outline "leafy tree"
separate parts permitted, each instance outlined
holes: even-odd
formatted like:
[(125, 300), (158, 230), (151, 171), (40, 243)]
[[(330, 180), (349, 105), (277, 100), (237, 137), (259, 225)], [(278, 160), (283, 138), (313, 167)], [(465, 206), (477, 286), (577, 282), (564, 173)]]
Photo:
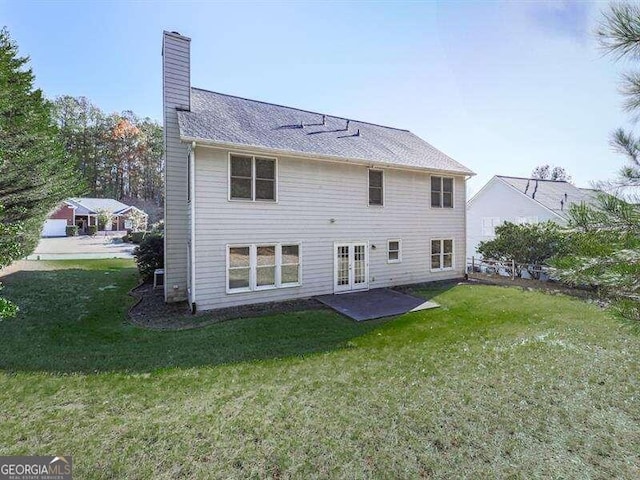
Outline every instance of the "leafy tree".
[(100, 209), (96, 211), (97, 215), (98, 227), (101, 230), (105, 230), (107, 225), (111, 223), (113, 219), (113, 214), (108, 210), (104, 209)]
[(504, 262), (515, 261), (517, 274), (521, 274), (524, 268), (532, 278), (539, 278), (538, 267), (554, 256), (564, 251), (564, 237), (559, 227), (551, 221), (542, 223), (520, 225), (508, 222), (496, 227), (496, 236), (493, 240), (481, 242), (477, 250), (483, 257)]
[(128, 219), (132, 222), (132, 231), (138, 231), (145, 230), (147, 226), (147, 217), (141, 210), (132, 209), (128, 215)]
[(531, 177), (535, 179), (561, 181), (571, 182), (572, 178), (566, 171), (563, 167), (553, 167), (553, 169), (547, 164), (537, 166), (532, 172)]
[(85, 98), (64, 96), (55, 100), (55, 116), (65, 148), (81, 172), (87, 190), (91, 196), (116, 198), (118, 200), (130, 199), (152, 201), (157, 209), (163, 202), (163, 138), (161, 126), (148, 118), (140, 118), (130, 111), (107, 115)]
[[(603, 14), (603, 18), (597, 32), (600, 44), (603, 50), (613, 56), (616, 61), (623, 60), (630, 60), (636, 62), (640, 60), (640, 4), (632, 3), (615, 3), (610, 5), (609, 9)], [(640, 186), (640, 139), (632, 132), (619, 128), (612, 134), (611, 143), (614, 149), (626, 157), (627, 163), (619, 172), (618, 176), (615, 180), (608, 182), (603, 182), (602, 186), (617, 189)], [(623, 108), (628, 112), (636, 114), (640, 111), (640, 71), (629, 71), (622, 75), (621, 92), (625, 99)]]

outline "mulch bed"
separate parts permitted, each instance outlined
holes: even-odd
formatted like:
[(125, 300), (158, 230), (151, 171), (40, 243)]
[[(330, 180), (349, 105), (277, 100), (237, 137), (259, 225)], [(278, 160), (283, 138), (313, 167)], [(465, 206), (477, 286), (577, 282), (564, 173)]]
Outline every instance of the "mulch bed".
[(164, 302), (163, 288), (153, 290), (153, 285), (149, 283), (144, 283), (132, 289), (129, 294), (138, 300), (128, 312), (129, 319), (135, 326), (157, 330), (181, 330), (205, 327), (212, 324), (234, 319), (255, 317), (308, 310), (327, 309), (323, 304), (314, 299), (301, 299), (288, 301), (267, 303), (209, 310), (195, 314), (191, 314), (187, 301), (168, 304)]

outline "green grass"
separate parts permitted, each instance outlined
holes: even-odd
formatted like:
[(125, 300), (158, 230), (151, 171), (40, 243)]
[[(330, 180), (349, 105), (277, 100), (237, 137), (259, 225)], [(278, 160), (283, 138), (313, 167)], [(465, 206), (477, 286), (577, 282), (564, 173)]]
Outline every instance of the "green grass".
[(56, 262), (58, 270), (15, 273), (6, 280), (5, 294), (23, 309), (17, 319), (0, 322), (0, 454), (72, 454), (76, 478), (521, 478), (637, 478), (640, 474), (640, 329), (596, 307), (568, 297), (489, 286), (463, 286), (420, 293), (440, 303), (443, 308), (408, 314), (392, 320), (357, 324), (326, 310), (223, 322), (202, 329), (173, 332), (145, 331), (127, 324), (124, 313), (134, 300), (125, 294), (137, 282), (131, 263), (112, 261)]

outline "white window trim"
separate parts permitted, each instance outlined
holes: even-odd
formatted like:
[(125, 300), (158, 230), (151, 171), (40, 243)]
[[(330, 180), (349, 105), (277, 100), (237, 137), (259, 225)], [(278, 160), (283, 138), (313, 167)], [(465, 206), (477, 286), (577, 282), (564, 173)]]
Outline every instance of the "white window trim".
[[(402, 261), (402, 240), (400, 239), (390, 239), (388, 240), (387, 241), (387, 263), (390, 264), (394, 264), (401, 263)], [(389, 247), (391, 242), (398, 242), (398, 259), (392, 261), (389, 257), (390, 251), (391, 251)]]
[[(253, 283), (252, 275), (253, 277), (253, 270), (252, 266), (255, 262), (253, 258), (254, 250), (251, 244), (227, 244), (226, 247), (226, 280), (226, 289), (227, 293), (241, 293), (248, 292), (252, 291), (251, 286)], [(249, 256), (250, 260), (249, 265), (249, 286), (247, 287), (230, 289), (229, 286), (230, 260), (230, 248), (245, 248), (249, 246)]]
[[(386, 202), (386, 177), (385, 170), (378, 168), (367, 168), (367, 206), (374, 208), (381, 208), (385, 206)], [(371, 204), (370, 201), (370, 187), (371, 189), (370, 180), (370, 171), (377, 171), (382, 173), (382, 204)]]
[[(298, 287), (302, 286), (302, 245), (300, 241), (293, 241), (291, 242), (262, 242), (255, 244), (226, 244), (226, 252), (225, 289), (227, 294), (231, 294), (287, 288)], [(250, 259), (249, 272), (249, 287), (237, 288), (229, 289), (230, 251), (231, 248), (245, 248), (249, 246), (249, 255)], [(275, 285), (257, 286), (257, 248), (264, 246), (275, 246), (276, 261), (275, 270)], [(298, 248), (298, 282), (294, 283), (282, 283), (281, 278), (282, 258), (282, 246), (290, 246), (295, 244)], [(284, 264), (287, 265), (295, 265), (293, 264)]]
[[(227, 199), (229, 202), (264, 203), (279, 203), (279, 183), (278, 179), (279, 175), (279, 165), (278, 158), (265, 155), (261, 155), (247, 152), (229, 151), (228, 153), (227, 168), (228, 172)], [(239, 198), (231, 198), (231, 156), (233, 155), (244, 157), (251, 157), (252, 164), (251, 187), (251, 199)], [(275, 161), (274, 170), (275, 196), (274, 200), (260, 199), (255, 199), (256, 185), (256, 158), (271, 160)]]
[[(455, 183), (456, 178), (452, 176), (446, 175), (434, 175), (429, 175), (429, 204), (430, 208), (437, 209), (454, 209), (456, 204), (455, 200), (456, 188)], [(451, 207), (446, 207), (442, 206), (443, 202), (443, 179), (446, 178), (452, 179), (452, 203)], [(441, 179), (440, 204), (440, 206), (433, 206), (431, 201), (432, 187), (432, 177), (437, 177)]]
[[(431, 238), (429, 244), (429, 263), (430, 271), (433, 272), (450, 271), (455, 269), (455, 239), (442, 237), (440, 238)], [(443, 246), (445, 240), (451, 240), (452, 244), (451, 259), (451, 267), (432, 268), (432, 241), (440, 241), (440, 265), (443, 266), (444, 252)]]

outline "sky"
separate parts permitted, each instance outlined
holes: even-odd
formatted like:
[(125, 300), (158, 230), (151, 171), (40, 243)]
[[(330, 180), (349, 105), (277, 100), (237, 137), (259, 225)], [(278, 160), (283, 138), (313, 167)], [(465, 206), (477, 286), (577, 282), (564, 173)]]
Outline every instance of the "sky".
[(162, 121), (161, 42), (163, 30), (177, 31), (191, 38), (192, 85), (219, 92), (410, 130), (478, 174), (467, 182), (470, 196), (496, 174), (528, 177), (535, 166), (542, 164), (565, 167), (578, 186), (590, 186), (590, 182), (612, 178), (625, 161), (609, 147), (610, 132), (620, 126), (633, 127), (617, 90), (620, 73), (633, 65), (615, 63), (599, 49), (593, 33), (607, 3), (562, 1), (506, 2), (330, 2), (127, 2), (105, 1), (41, 2), (0, 0), (0, 19), (19, 46), (21, 54), (30, 56), (38, 87), (50, 98), (62, 95), (85, 96), (106, 112), (129, 110)]

